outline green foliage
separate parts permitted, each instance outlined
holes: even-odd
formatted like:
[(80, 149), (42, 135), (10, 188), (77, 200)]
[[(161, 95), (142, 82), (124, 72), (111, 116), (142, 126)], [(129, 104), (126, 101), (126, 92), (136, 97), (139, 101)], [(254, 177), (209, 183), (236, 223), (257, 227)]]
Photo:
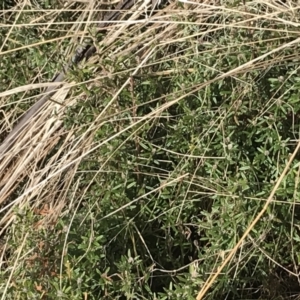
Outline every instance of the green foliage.
[[(76, 128), (76, 138), (81, 137), (93, 124), (97, 124), (93, 139), (98, 148), (82, 160), (70, 191), (70, 199), (77, 193), (76, 200), (54, 229), (47, 233), (30, 231), (26, 249), (37, 249), (37, 241), (49, 240), (51, 246), (42, 254), (55, 269), (51, 274), (41, 274), (41, 263), (29, 268), (26, 273), (20, 269), (21, 278), (16, 277), (6, 299), (22, 299), (24, 290), (33, 300), (44, 292), (48, 299), (82, 299), (84, 294), (90, 299), (194, 299), (200, 289), (236, 244), (263, 206), (295, 147), (299, 134), (299, 61), (296, 45), (247, 66), (250, 61), (287, 42), (298, 29), (273, 20), (260, 18), (252, 29), (232, 26), (207, 34), (205, 43), (197, 43), (193, 40), (177, 41), (157, 52), (152, 59), (155, 66), (146, 67), (132, 79), (134, 87), (127, 85), (102, 117), (100, 126), (97, 119), (116, 92), (132, 73), (126, 63), (133, 68), (138, 64), (132, 57), (123, 57), (116, 61), (107, 57), (104, 62), (118, 74), (102, 80), (102, 85), (89, 89), (81, 85), (74, 93), (87, 95), (85, 102), (79, 102), (68, 110), (64, 123), (65, 129)], [(276, 194), (276, 199), (215, 282), (205, 299), (282, 299), (299, 292), (296, 278), (290, 279), (287, 271), (297, 273), (300, 249), (297, 219), (300, 212), (296, 203), (299, 195), (298, 181), (299, 155)], [(72, 76), (82, 81), (92, 77), (92, 64), (81, 70), (75, 70)], [(177, 103), (149, 118), (142, 118), (171, 101), (182, 97)], [(33, 221), (32, 216), (23, 218), (28, 224), (16, 227), (11, 236), (20, 234)], [(184, 31), (185, 36), (197, 32), (197, 25), (181, 25), (177, 28)], [(238, 68), (242, 65), (246, 67), (215, 81), (217, 76)], [(216, 25), (225, 21), (219, 16), (213, 16)], [(34, 53), (34, 64), (38, 65), (40, 60), (38, 53)], [(19, 246), (13, 243), (22, 239), (16, 237), (11, 243), (12, 250)], [(235, 19), (237, 12), (231, 11), (227, 20)], [(165, 74), (170, 71), (172, 76), (156, 75)]]

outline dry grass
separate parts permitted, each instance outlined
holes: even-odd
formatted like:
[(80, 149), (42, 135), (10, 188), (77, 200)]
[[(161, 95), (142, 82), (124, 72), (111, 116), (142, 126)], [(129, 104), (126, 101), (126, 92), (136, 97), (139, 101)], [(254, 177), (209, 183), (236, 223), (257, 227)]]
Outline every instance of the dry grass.
[[(123, 132), (140, 123), (147, 122), (173, 104), (185, 97), (188, 93), (149, 114), (96, 146), (91, 144), (96, 131), (109, 119), (107, 112), (112, 110), (113, 105), (121, 91), (130, 84), (132, 77), (141, 70), (163, 62), (148, 63), (158, 49), (166, 49), (168, 45), (177, 41), (176, 36), (179, 40), (184, 38), (183, 33), (177, 32), (177, 24), (181, 24), (180, 18), (186, 19), (190, 14), (197, 15), (197, 22), (201, 23), (210, 16), (210, 9), (206, 10), (200, 14), (197, 5), (185, 10), (180, 9), (176, 13), (175, 2), (169, 5), (150, 18), (137, 21), (145, 11), (145, 3), (141, 3), (131, 17), (116, 27), (111, 27), (101, 43), (106, 46), (103, 54), (99, 48), (98, 56), (91, 59), (87, 64), (93, 64), (101, 67), (104, 54), (112, 59), (128, 55), (138, 58), (139, 63), (131, 69), (131, 75), (120, 88), (112, 94), (112, 99), (80, 138), (74, 140), (72, 129), (65, 133), (61, 126), (63, 117), (67, 108), (87, 98), (84, 93), (74, 96), (68, 92), (79, 84), (84, 84), (89, 89), (96, 85), (101, 85), (100, 81), (106, 78), (112, 78), (120, 72), (115, 74), (105, 70), (101, 72), (97, 70), (92, 71), (96, 77), (85, 82), (66, 83), (58, 89), (52, 101), (48, 101), (41, 112), (30, 123), (10, 150), (1, 160), (0, 169), (5, 170), (2, 174), (1, 183), (0, 202), (3, 206), (2, 212), (6, 212), (1, 221), (1, 226), (10, 224), (13, 220), (13, 212), (17, 207), (21, 208), (29, 203), (33, 209), (46, 204), (50, 206), (55, 218), (59, 215), (64, 206), (66, 194), (61, 192), (57, 193), (57, 187), (60, 183), (62, 174), (68, 179), (60, 189), (67, 190), (79, 163), (83, 157)], [(75, 38), (87, 15), (89, 20), (93, 20), (95, 14), (97, 17), (97, 9), (88, 5), (77, 9), (83, 14), (66, 35)], [(2, 107), (5, 107), (9, 96), (30, 90), (53, 85), (50, 83), (41, 83), (18, 87), (1, 93)], [(4, 113), (2, 132), (7, 131), (6, 127), (12, 129), (14, 125), (6, 120), (11, 120), (15, 112), (9, 111)], [(21, 182), (23, 193), (11, 202), (9, 197), (18, 187)], [(88, 35), (88, 20), (80, 36)], [(46, 16), (54, 19), (58, 11), (51, 11), (50, 15), (45, 11)], [(55, 148), (62, 135), (64, 140), (59, 148)], [(56, 153), (49, 159), (45, 159), (54, 148)], [(180, 19), (173, 23), (174, 16)], [(154, 72), (152, 76), (161, 76)], [(135, 34), (145, 29), (142, 34)], [(28, 45), (27, 48), (39, 45)], [(122, 45), (117, 44), (121, 39)], [(54, 199), (59, 199), (59, 204)], [(4, 51), (5, 54), (12, 51)], [(192, 92), (198, 89), (196, 86)], [(33, 25), (37, 20), (33, 20)], [(14, 25), (10, 27), (12, 31)], [(30, 24), (21, 24), (25, 26)]]
[[(226, 78), (232, 78), (240, 82), (244, 90), (235, 91), (241, 100), (252, 88), (255, 79), (250, 79), (246, 75), (253, 71), (262, 72), (278, 62), (296, 59), (296, 50), (289, 54), (284, 50), (297, 49), (300, 38), (295, 37), (299, 23), (295, 12), (298, 8), (293, 2), (267, 1), (252, 2), (233, 7), (223, 6), (217, 1), (188, 1), (180, 3), (170, 1), (152, 15), (145, 17), (145, 5), (149, 6), (149, 2), (137, 2), (135, 10), (129, 13), (123, 21), (109, 27), (105, 35), (97, 46), (97, 54), (88, 61), (81, 63), (78, 70), (68, 76), (68, 82), (64, 82), (57, 90), (55, 95), (26, 127), (8, 152), (0, 158), (0, 185), (1, 221), (0, 219), (1, 236), (5, 236), (7, 229), (12, 228), (17, 215), (27, 208), (39, 215), (40, 220), (36, 228), (50, 228), (74, 208), (67, 232), (71, 228), (73, 218), (91, 185), (87, 185), (84, 189), (79, 188), (78, 167), (83, 160), (128, 132), (126, 139), (106, 158), (97, 157), (99, 168), (93, 178), (106, 172), (106, 167), (118, 150), (129, 141), (135, 141), (138, 133), (148, 124), (157, 122), (169, 108), (201, 90), (205, 90), (209, 86)], [(64, 51), (66, 60), (71, 56), (75, 46), (65, 47), (67, 39), (72, 46), (86, 37), (91, 37), (96, 40), (91, 29), (94, 21), (99, 19), (100, 6), (92, 1), (83, 1), (76, 7), (76, 21), (69, 22), (55, 21), (60, 13), (69, 9), (74, 4), (71, 0), (64, 8), (55, 10), (36, 10), (29, 24), (17, 24), (18, 16), (23, 13), (23, 5), (16, 6), (13, 14), (17, 16), (13, 24), (4, 22), (3, 26), (9, 26), (9, 31), (0, 49), (0, 55), (10, 55), (19, 51), (49, 43), (57, 43), (57, 49), (68, 49)], [(121, 93), (125, 91), (132, 92), (136, 84), (136, 78), (156, 77), (158, 86), (165, 78), (180, 76), (196, 71), (187, 64), (195, 54), (199, 55), (199, 44), (203, 45), (200, 55), (210, 55), (216, 58), (215, 64), (200, 66), (217, 75), (205, 82), (195, 82), (137, 106), (133, 95), (131, 105), (125, 110), (119, 104)], [(37, 82), (36, 77), (31, 77), (26, 85), (9, 88), (0, 94), (0, 104), (3, 117), (0, 127), (2, 137), (12, 129), (20, 114), (20, 105), (29, 101), (34, 102), (40, 97), (43, 91), (35, 93), (33, 97), (28, 97), (28, 92), (51, 86), (51, 83)], [(263, 199), (265, 205), (229, 253), (218, 259), (210, 277), (199, 289), (197, 300), (204, 299), (207, 292), (226, 265), (233, 263), (232, 259), (253, 228), (274, 200), (274, 195), (287, 172), (299, 148), (299, 144), (287, 163), (268, 199)], [(102, 105), (101, 112), (83, 125), (74, 123), (67, 130), (63, 124), (69, 109), (77, 105), (89, 101), (88, 93), (96, 88), (103, 94), (109, 93), (112, 97)], [(10, 39), (10, 34), (19, 27), (35, 26), (42, 31), (50, 30), (50, 25), (57, 23), (66, 28), (72, 25), (68, 30), (63, 30), (60, 36), (48, 41), (18, 46), (14, 49), (3, 50)], [(223, 156), (210, 157), (204, 150), (200, 156), (191, 149), (190, 153), (182, 153), (182, 161), (197, 157), (202, 161), (196, 166), (194, 174), (184, 172), (174, 178), (172, 172), (158, 188), (144, 194), (108, 214), (107, 218), (122, 211), (127, 207), (177, 182), (185, 181), (191, 185), (197, 184), (197, 171), (203, 162), (210, 159), (221, 160)], [(232, 48), (228, 50), (228, 45), (214, 44), (213, 36), (227, 34), (230, 30), (232, 35), (242, 29), (250, 36), (258, 32), (263, 21), (273, 25), (263, 29), (271, 32), (265, 40), (252, 40), (247, 37), (237, 45), (233, 42)], [(10, 276), (5, 286), (8, 287), (16, 269), (24, 264), (24, 258), (31, 253), (25, 246), (28, 235), (24, 234), (18, 253), (13, 254), (14, 264), (9, 268)], [(240, 65), (233, 68), (218, 69), (218, 62), (230, 55), (230, 51), (237, 51), (236, 55), (242, 59)], [(119, 122), (106, 138), (95, 141), (95, 136), (107, 124), (117, 121)], [(227, 112), (219, 115), (212, 127), (217, 131), (221, 129), (222, 120), (239, 106), (234, 102)], [(142, 116), (137, 115), (137, 110), (158, 100), (160, 104), (156, 109)], [(257, 49), (258, 53), (253, 53), (253, 58), (243, 62), (243, 53), (239, 52), (246, 45)], [(278, 100), (274, 91), (274, 95), (265, 106), (266, 111)], [(271, 44), (270, 49), (260, 53), (260, 43)], [(46, 72), (42, 67), (37, 76), (41, 79)], [(171, 68), (161, 71), (160, 66), (170, 64)], [(187, 68), (175, 67), (177, 61), (180, 66), (186, 61)], [(178, 215), (179, 219), (187, 197), (187, 193)], [(120, 61), (119, 65), (111, 65), (106, 62)], [(67, 238), (61, 256), (67, 251)], [(4, 261), (4, 253), (1, 265), (13, 263)], [(265, 113), (263, 109), (257, 114), (256, 118)], [(123, 121), (124, 112), (128, 114), (128, 119)], [(7, 246), (3, 246), (3, 253), (9, 250)], [(254, 14), (256, 5), (260, 9)], [(235, 122), (240, 122), (237, 115)], [(218, 193), (213, 188), (211, 193)], [(207, 184), (206, 189), (212, 188)], [(79, 81), (81, 74), (83, 79)]]

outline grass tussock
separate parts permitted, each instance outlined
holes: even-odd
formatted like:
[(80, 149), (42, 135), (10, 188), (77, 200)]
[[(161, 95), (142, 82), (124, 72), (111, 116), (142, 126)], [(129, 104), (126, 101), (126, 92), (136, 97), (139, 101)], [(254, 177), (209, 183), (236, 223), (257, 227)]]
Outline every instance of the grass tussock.
[(117, 22), (111, 24), (105, 31), (97, 32), (95, 25), (114, 4), (95, 1), (7, 1), (1, 12), (0, 75), (2, 86), (0, 93), (0, 140), (4, 140), (26, 110), (30, 108), (51, 84), (51, 80), (72, 56), (78, 44), (93, 43), (97, 50), (95, 55), (70, 71), (62, 85), (22, 132), (11, 148), (0, 156), (0, 234), (1, 238), (0, 283), (0, 299), (297, 299), (299, 292), (299, 205), (299, 77), (299, 4), (295, 1), (164, 1), (151, 14), (150, 1), (140, 1)]

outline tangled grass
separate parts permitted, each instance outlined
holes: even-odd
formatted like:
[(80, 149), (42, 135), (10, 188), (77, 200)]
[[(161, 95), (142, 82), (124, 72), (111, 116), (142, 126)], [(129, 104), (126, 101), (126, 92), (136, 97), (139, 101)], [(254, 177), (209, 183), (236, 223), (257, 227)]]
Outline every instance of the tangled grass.
[(298, 274), (299, 246), (298, 204), (299, 166), (298, 142), (299, 128), (299, 7), (296, 1), (263, 1), (241, 2), (235, 1), (165, 1), (150, 15), (149, 1), (141, 1), (118, 22), (111, 25), (105, 34), (99, 34), (93, 26), (110, 6), (94, 1), (45, 2), (36, 0), (12, 3), (1, 12), (1, 67), (0, 74), (3, 90), (0, 94), (1, 130), (0, 136), (2, 141), (25, 110), (29, 108), (50, 84), (51, 79), (70, 57), (78, 44), (88, 39), (96, 45), (97, 54), (67, 75), (67, 80), (22, 133), (11, 149), (0, 158), (1, 248), (0, 289), (2, 299), (296, 299), (299, 292)]

